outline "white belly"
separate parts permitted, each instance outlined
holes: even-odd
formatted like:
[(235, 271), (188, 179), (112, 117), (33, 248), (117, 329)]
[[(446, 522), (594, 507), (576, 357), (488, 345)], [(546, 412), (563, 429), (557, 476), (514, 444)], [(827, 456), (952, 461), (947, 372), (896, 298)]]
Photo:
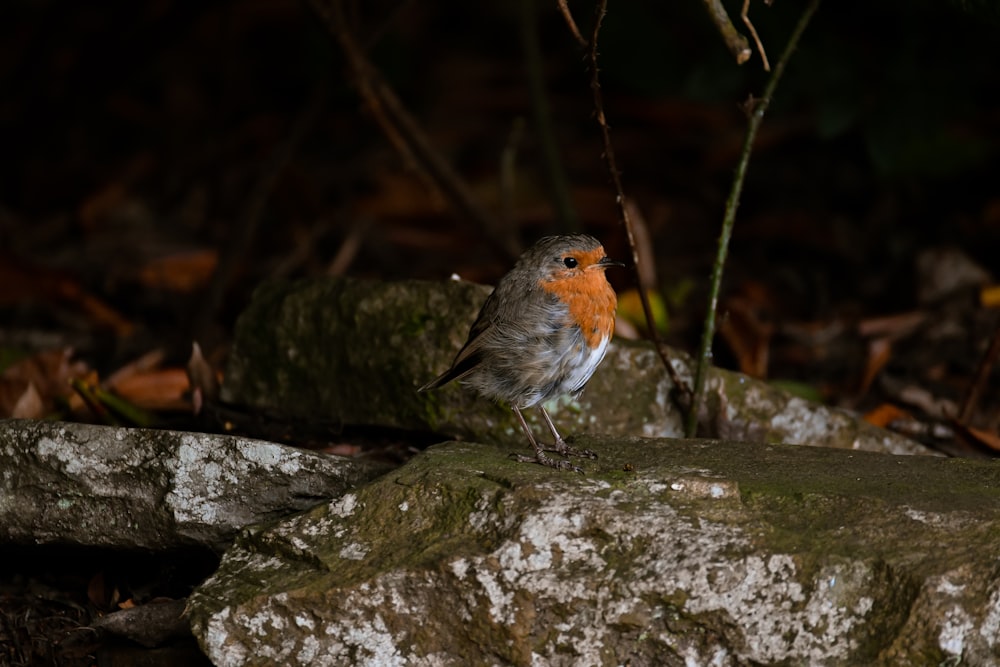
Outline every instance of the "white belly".
[(575, 353), (582, 358), (570, 365), (574, 368), (567, 376), (563, 385), (566, 392), (573, 393), (581, 390), (591, 377), (598, 366), (605, 356), (609, 342), (609, 337), (603, 337), (597, 347), (590, 349), (584, 344), (581, 351)]

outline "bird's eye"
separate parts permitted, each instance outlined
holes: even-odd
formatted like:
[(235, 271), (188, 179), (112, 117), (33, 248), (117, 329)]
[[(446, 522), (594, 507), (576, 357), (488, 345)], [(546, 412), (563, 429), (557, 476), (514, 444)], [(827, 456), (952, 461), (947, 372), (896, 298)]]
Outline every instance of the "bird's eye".
[(567, 257), (563, 259), (564, 265), (568, 268), (572, 269), (578, 267), (578, 260), (573, 257)]

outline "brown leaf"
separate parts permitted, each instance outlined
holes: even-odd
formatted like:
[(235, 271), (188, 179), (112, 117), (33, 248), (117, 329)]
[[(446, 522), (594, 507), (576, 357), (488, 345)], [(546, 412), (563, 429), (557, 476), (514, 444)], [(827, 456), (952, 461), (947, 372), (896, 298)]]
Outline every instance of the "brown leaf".
[(893, 349), (892, 339), (889, 337), (881, 337), (872, 339), (868, 342), (865, 366), (859, 389), (859, 393), (863, 395), (867, 393), (872, 383), (891, 358)]
[(887, 428), (894, 422), (911, 418), (908, 412), (893, 404), (883, 403), (878, 406), (864, 415), (863, 418), (866, 422), (882, 428)]
[(44, 403), (34, 384), (29, 382), (25, 390), (17, 400), (15, 404), (9, 413), (12, 418), (19, 419), (41, 419), (45, 414)]
[(151, 260), (139, 270), (138, 278), (140, 283), (146, 287), (184, 293), (203, 288), (211, 278), (218, 262), (218, 254), (215, 250), (206, 249), (181, 252)]
[(768, 371), (770, 344), (775, 327), (762, 313), (766, 312), (768, 299), (765, 293), (751, 285), (745, 291), (745, 295), (732, 297), (726, 300), (725, 309), (726, 317), (722, 318), (719, 327), (719, 333), (726, 342), (735, 356), (741, 372), (756, 378), (766, 378)]
[(959, 428), (969, 437), (979, 444), (995, 452), (1000, 452), (1000, 435), (992, 432), (970, 426), (959, 425)]
[(996, 308), (1000, 307), (1000, 285), (988, 285), (990, 286), (985, 286), (980, 289), (980, 304), (985, 308)]
[(118, 384), (131, 376), (154, 370), (159, 368), (165, 358), (165, 350), (158, 348), (150, 351), (144, 354), (123, 366), (108, 376), (103, 385), (108, 389), (114, 390)]
[(192, 406), (195, 414), (200, 414), (204, 402), (217, 399), (219, 391), (219, 379), (217, 373), (203, 356), (200, 346), (196, 341), (192, 343), (192, 352), (187, 365), (187, 375), (192, 392)]
[(120, 379), (112, 389), (117, 395), (138, 407), (149, 410), (190, 410), (190, 401), (184, 398), (190, 387), (187, 374), (183, 368), (168, 368), (134, 373)]
[(41, 267), (28, 265), (13, 258), (0, 253), (0, 304), (14, 304), (34, 302), (65, 304), (83, 312), (95, 326), (111, 329), (118, 336), (128, 336), (133, 332), (134, 326), (130, 321), (101, 299), (85, 290), (73, 277), (63, 272)]
[(71, 396), (70, 380), (85, 375), (88, 369), (82, 362), (72, 361), (73, 350), (68, 348), (43, 351), (14, 363), (0, 374), (0, 414), (7, 416), (43, 416), (53, 411), (57, 399)]
[(912, 333), (925, 322), (928, 316), (926, 312), (918, 311), (914, 311), (884, 316), (869, 318), (860, 321), (857, 326), (858, 334), (863, 337), (878, 336), (896, 340), (907, 336)]

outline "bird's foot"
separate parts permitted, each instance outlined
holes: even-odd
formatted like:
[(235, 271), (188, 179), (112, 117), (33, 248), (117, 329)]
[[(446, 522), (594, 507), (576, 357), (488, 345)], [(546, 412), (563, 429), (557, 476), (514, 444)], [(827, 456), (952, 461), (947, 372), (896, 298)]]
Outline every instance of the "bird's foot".
[(597, 459), (598, 455), (590, 449), (578, 449), (571, 446), (565, 442), (562, 438), (557, 438), (552, 449), (546, 450), (549, 451), (556, 452), (564, 456), (576, 456), (591, 459)]
[(537, 451), (535, 456), (529, 456), (517, 454), (511, 454), (511, 457), (518, 462), (531, 463), (535, 463), (558, 470), (571, 471), (583, 474), (582, 468), (574, 465), (569, 461), (561, 459), (555, 459), (548, 456), (542, 451)]

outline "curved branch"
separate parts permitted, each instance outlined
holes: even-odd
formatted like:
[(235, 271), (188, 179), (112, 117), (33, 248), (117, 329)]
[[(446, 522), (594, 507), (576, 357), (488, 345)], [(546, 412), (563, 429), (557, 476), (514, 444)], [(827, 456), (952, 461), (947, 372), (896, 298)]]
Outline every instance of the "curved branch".
[(744, 64), (752, 55), (748, 40), (735, 28), (720, 0), (703, 0), (709, 15), (736, 61), (740, 65)]

